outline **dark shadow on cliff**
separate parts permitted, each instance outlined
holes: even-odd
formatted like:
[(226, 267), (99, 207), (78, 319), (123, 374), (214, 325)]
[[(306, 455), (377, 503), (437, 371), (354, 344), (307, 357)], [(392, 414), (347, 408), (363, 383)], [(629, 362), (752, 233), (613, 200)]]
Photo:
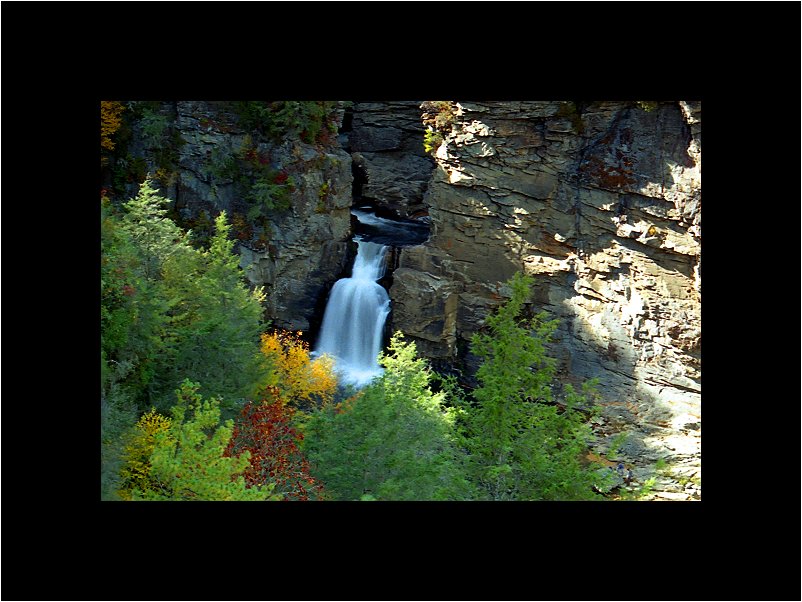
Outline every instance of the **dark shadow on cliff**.
[(690, 127), (686, 121), (678, 103), (660, 103), (655, 110), (648, 111), (633, 106), (621, 109), (615, 116), (605, 131), (593, 138), (580, 152), (578, 169), (579, 183), (608, 190), (612, 192), (638, 194), (640, 189), (649, 184), (660, 185), (661, 195), (675, 184), (671, 166), (694, 167), (694, 161), (687, 152), (692, 140)]

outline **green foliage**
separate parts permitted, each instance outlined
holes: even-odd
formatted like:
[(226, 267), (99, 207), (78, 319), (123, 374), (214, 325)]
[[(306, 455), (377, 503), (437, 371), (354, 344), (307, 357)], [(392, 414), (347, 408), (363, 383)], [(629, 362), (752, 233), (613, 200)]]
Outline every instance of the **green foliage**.
[(424, 132), (424, 143), (423, 143), (425, 152), (432, 154), (436, 152), (444, 140), (443, 135), (439, 132), (429, 128)]
[(139, 122), (141, 127), (143, 141), (148, 148), (155, 148), (164, 145), (168, 139), (169, 120), (167, 116), (150, 110), (145, 110)]
[(332, 101), (243, 101), (234, 103), (234, 109), (238, 116), (240, 124), (244, 129), (259, 131), (279, 142), (291, 138), (299, 138), (308, 143), (326, 143), (332, 133), (336, 133), (336, 124), (334, 120), (334, 113), (337, 103)]
[(328, 209), (328, 202), (329, 198), (332, 193), (332, 189), (330, 180), (326, 180), (321, 186), (318, 191), (318, 204), (316, 205), (315, 212), (318, 213), (326, 213)]
[(455, 443), (455, 411), (444, 404), (445, 393), (432, 393), (430, 386), (432, 373), (423, 359), (416, 358), (415, 343), (405, 343), (399, 332), (391, 340), (388, 354), (380, 356), (380, 362), (386, 372), (359, 393), (339, 405), (327, 404), (310, 417), (305, 427), (304, 447), (314, 475), (323, 482), (327, 492), (336, 500), (448, 500), (471, 499), (471, 489), (462, 469), (463, 458)]
[(228, 457), (223, 454), (234, 430), (231, 419), (220, 424), (220, 401), (214, 398), (205, 400), (198, 394), (199, 384), (184, 380), (176, 392), (179, 401), (171, 408), (172, 422), (169, 430), (157, 432), (153, 437), (154, 447), (150, 459), (150, 485), (147, 490), (134, 489), (133, 497), (140, 500), (219, 501), (258, 501), (281, 499), (272, 494), (273, 485), (247, 487), (241, 474), (249, 467), (250, 453), (246, 451), (238, 457)]
[(234, 174), (234, 181), (245, 201), (251, 205), (246, 214), (249, 220), (254, 221), (261, 217), (266, 217), (275, 211), (286, 211), (291, 205), (291, 193), (295, 191), (295, 183), (292, 177), (287, 172), (275, 168), (271, 163), (269, 154), (258, 150), (254, 145), (251, 136), (246, 136), (240, 148), (236, 154), (236, 168), (232, 170)]
[(116, 501), (121, 499), (117, 493), (122, 485), (120, 471), (123, 465), (123, 434), (134, 426), (136, 419), (136, 407), (121, 391), (118, 387), (112, 387), (110, 394), (101, 396), (101, 499), (107, 501), (111, 500)]
[(189, 244), (187, 234), (168, 218), (165, 206), (168, 202), (146, 180), (136, 197), (124, 205), (125, 212), (121, 219), (104, 211), (101, 224), (101, 339), (103, 387), (110, 386), (110, 374), (118, 374), (117, 380), (130, 388), (131, 397), (143, 407), (152, 405), (162, 410), (170, 405), (174, 389), (183, 378), (203, 380), (211, 393), (232, 400), (252, 394), (264, 368), (259, 348), (259, 334), (263, 331), (261, 302), (265, 298), (261, 289), (250, 292), (243, 282), (225, 214), (221, 213), (215, 220), (215, 232), (208, 250), (195, 249)]
[(101, 394), (111, 396), (112, 389), (120, 389), (116, 396), (136, 399), (144, 389), (150, 378), (148, 359), (151, 355), (153, 337), (160, 326), (162, 319), (158, 302), (153, 297), (153, 285), (144, 274), (145, 268), (141, 251), (110, 204), (101, 204), (101, 301), (100, 314), (101, 336)]
[(142, 254), (144, 277), (152, 280), (158, 277), (161, 268), (166, 261), (175, 254), (180, 254), (191, 249), (187, 235), (167, 216), (169, 200), (159, 195), (149, 179), (140, 184), (138, 195), (123, 205), (126, 212), (123, 219), (123, 227)]
[(422, 117), (423, 124), (427, 126), (424, 135), (424, 149), (427, 153), (434, 154), (442, 143), (446, 135), (450, 133), (456, 120), (456, 116), (454, 112), (454, 104), (450, 101), (425, 101), (421, 106), (423, 110)]
[(622, 490), (618, 498), (623, 501), (638, 501), (647, 498), (651, 493), (656, 483), (656, 477), (650, 477), (644, 481), (644, 483), (639, 487), (629, 490)]
[(646, 112), (651, 112), (657, 109), (659, 102), (657, 101), (635, 101), (636, 106)]
[(239, 177), (241, 170), (236, 156), (216, 147), (212, 150), (210, 163), (205, 170), (205, 175), (221, 182), (234, 181)]
[(142, 157), (134, 157), (129, 153), (116, 158), (112, 172), (112, 186), (115, 192), (122, 193), (129, 184), (135, 183), (139, 184), (146, 179), (148, 171), (147, 161)]
[(252, 203), (252, 207), (248, 210), (248, 215), (252, 220), (261, 215), (265, 215), (274, 210), (282, 211), (290, 208), (290, 198), (289, 194), (292, 184), (277, 184), (273, 175), (274, 174), (260, 175), (254, 182), (250, 190), (246, 195), (246, 199)]
[(554, 378), (555, 361), (546, 355), (546, 346), (557, 324), (555, 320), (547, 321), (543, 313), (519, 323), (533, 280), (519, 272), (508, 283), (512, 291), (511, 299), (486, 320), (487, 332), (475, 334), (472, 340), (472, 352), (485, 360), (476, 374), (481, 386), (473, 392), (477, 405), (465, 418), (465, 444), (470, 453), (472, 475), (487, 498), (493, 500), (571, 500), (596, 498), (593, 487), (606, 485), (593, 467), (584, 467), (581, 460), (592, 434), (580, 407), (587, 406), (593, 383), (585, 383), (582, 395), (566, 384), (564, 406), (553, 404), (550, 385)]
[(166, 305), (166, 321), (157, 350), (156, 361), (159, 369), (152, 382), (153, 403), (158, 407), (165, 407), (165, 394), (183, 378), (202, 380), (211, 394), (229, 399), (241, 398), (254, 394), (264, 363), (258, 349), (259, 335), (263, 329), (261, 301), (265, 300), (261, 288), (250, 292), (242, 281), (237, 256), (233, 252), (233, 241), (229, 239), (230, 228), (224, 211), (215, 218), (215, 232), (208, 251), (200, 251), (188, 246), (179, 253), (173, 253), (163, 265), (161, 287)]
[(241, 148), (233, 155), (213, 150), (210, 164), (205, 169), (206, 176), (225, 183), (233, 182), (236, 192), (249, 206), (245, 213), (250, 222), (255, 222), (274, 213), (288, 210), (291, 206), (292, 194), (297, 188), (293, 177), (283, 170), (275, 166), (264, 145), (254, 144), (254, 137), (265, 136), (276, 142), (299, 139), (308, 143), (327, 144), (337, 129), (334, 111), (338, 103), (326, 101), (240, 101), (231, 105), (239, 121), (240, 126), (253, 133), (245, 136)]
[(571, 121), (572, 126), (575, 131), (580, 134), (584, 133), (585, 127), (584, 123), (581, 118), (580, 107), (578, 103), (574, 101), (565, 101), (560, 103), (556, 115), (560, 117), (566, 118)]

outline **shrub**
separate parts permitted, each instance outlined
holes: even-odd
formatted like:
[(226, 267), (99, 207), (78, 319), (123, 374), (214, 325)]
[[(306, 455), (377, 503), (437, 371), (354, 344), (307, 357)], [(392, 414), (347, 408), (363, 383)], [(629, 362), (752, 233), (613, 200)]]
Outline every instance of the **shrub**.
[(441, 133), (429, 128), (424, 132), (424, 149), (426, 153), (434, 154), (440, 146), (444, 139)]
[(272, 484), (263, 487), (259, 485), (247, 486), (242, 473), (249, 467), (250, 453), (245, 451), (238, 458), (223, 455), (231, 437), (233, 428), (231, 419), (220, 424), (220, 400), (213, 398), (204, 401), (198, 393), (199, 384), (185, 380), (176, 391), (178, 402), (171, 408), (172, 420), (168, 429), (160, 430), (153, 435), (154, 446), (150, 458), (149, 482), (147, 489), (134, 488), (133, 499), (140, 500), (215, 501), (256, 501), (281, 499), (272, 493)]
[(322, 407), (309, 418), (305, 431), (304, 447), (314, 474), (323, 482), (329, 495), (338, 500), (378, 499), (383, 500), (442, 500), (471, 499), (471, 490), (462, 470), (462, 455), (455, 445), (454, 424), (454, 411), (445, 406), (445, 393), (433, 393), (429, 385), (432, 375), (424, 360), (417, 358), (415, 343), (405, 343), (399, 332), (391, 340), (388, 354), (380, 356), (380, 363), (386, 370), (380, 377), (356, 395), (337, 405), (331, 404)]
[(454, 104), (450, 101), (426, 101), (420, 106), (423, 110), (422, 121), (428, 127), (424, 133), (424, 151), (431, 154), (435, 153), (444, 140), (446, 135), (451, 132), (456, 119), (454, 112)]
[(145, 110), (139, 122), (141, 127), (143, 141), (148, 148), (155, 148), (163, 146), (167, 141), (169, 123), (169, 119), (164, 115), (149, 110)]
[(472, 338), (471, 351), (484, 360), (476, 375), (480, 385), (473, 393), (478, 406), (467, 414), (466, 445), (470, 452), (471, 474), (487, 498), (493, 500), (570, 500), (599, 498), (593, 489), (606, 487), (607, 478), (600, 475), (596, 465), (584, 466), (582, 459), (593, 435), (581, 408), (588, 410), (594, 382), (585, 383), (582, 394), (576, 393), (570, 385), (565, 385), (566, 397), (562, 406), (552, 402), (550, 385), (554, 379), (555, 361), (546, 355), (546, 346), (557, 324), (556, 320), (547, 321), (543, 312), (529, 320), (520, 319), (534, 279), (519, 272), (508, 283), (512, 291), (511, 299), (486, 320), (487, 332), (477, 333)]
[(126, 442), (123, 453), (123, 460), (124, 464), (121, 471), (122, 484), (120, 490), (120, 498), (130, 500), (135, 489), (141, 492), (149, 491), (154, 487), (150, 477), (151, 466), (150, 458), (155, 446), (155, 435), (169, 430), (171, 422), (169, 418), (156, 413), (155, 409), (151, 409), (139, 419), (131, 433), (125, 438)]
[(334, 120), (334, 111), (338, 103), (331, 101), (244, 101), (234, 103), (234, 109), (239, 119), (240, 125), (245, 129), (258, 131), (278, 141), (283, 141), (289, 138), (299, 138), (308, 143), (327, 143), (330, 139), (330, 134), (336, 132), (336, 124)]
[(100, 114), (101, 120), (101, 148), (110, 151), (114, 150), (115, 144), (112, 137), (119, 129), (122, 124), (122, 120), (121, 116), (125, 108), (119, 101), (101, 101), (101, 110)]
[(272, 484), (274, 493), (282, 496), (286, 500), (306, 501), (320, 496), (322, 487), (309, 473), (309, 464), (302, 454), (298, 446), (304, 435), (291, 425), (296, 411), (282, 401), (277, 387), (268, 387), (262, 400), (258, 403), (248, 402), (237, 419), (231, 439), (225, 452), (226, 456), (238, 456), (244, 451), (250, 452), (250, 465), (243, 474), (248, 487)]
[(312, 359), (309, 350), (309, 345), (300, 338), (301, 332), (294, 333), (290, 331), (277, 330), (271, 333), (262, 333), (261, 338), (261, 352), (271, 364), (272, 373), (268, 380), (267, 385), (277, 387), (281, 398), (296, 405), (325, 404), (331, 401), (336, 390), (337, 382), (334, 370), (333, 360), (327, 356)]

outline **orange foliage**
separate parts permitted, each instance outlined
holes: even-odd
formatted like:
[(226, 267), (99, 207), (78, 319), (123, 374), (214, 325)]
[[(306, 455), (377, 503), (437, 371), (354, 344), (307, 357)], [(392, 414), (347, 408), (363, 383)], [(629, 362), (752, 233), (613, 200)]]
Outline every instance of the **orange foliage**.
[(247, 487), (275, 484), (274, 493), (282, 495), (285, 500), (307, 501), (311, 498), (320, 499), (325, 495), (321, 484), (310, 475), (309, 463), (300, 450), (299, 444), (305, 436), (291, 424), (296, 410), (283, 402), (277, 387), (267, 386), (264, 392), (264, 397), (258, 404), (248, 401), (240, 413), (224, 456), (228, 457), (239, 456), (246, 450), (250, 452), (250, 465), (243, 474)]
[(120, 127), (122, 123), (121, 115), (125, 108), (119, 101), (101, 101), (101, 148), (108, 150), (114, 150), (114, 143), (110, 138)]
[(294, 333), (289, 331), (279, 330), (272, 333), (262, 333), (261, 338), (261, 352), (272, 362), (274, 373), (271, 384), (277, 386), (281, 391), (283, 398), (295, 403), (308, 402), (318, 400), (324, 403), (330, 402), (336, 389), (337, 383), (333, 368), (333, 361), (328, 355), (311, 360), (308, 344), (300, 338), (301, 332)]

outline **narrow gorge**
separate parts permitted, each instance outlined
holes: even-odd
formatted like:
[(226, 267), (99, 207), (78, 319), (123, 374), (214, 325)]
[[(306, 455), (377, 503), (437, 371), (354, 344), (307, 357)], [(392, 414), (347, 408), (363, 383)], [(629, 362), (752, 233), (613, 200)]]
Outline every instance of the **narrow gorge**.
[(336, 356), (345, 382), (361, 386), (381, 371), (375, 357), (398, 330), (438, 372), (455, 376), (464, 387), (475, 387), (479, 359), (471, 353), (471, 336), (484, 330), (485, 319), (511, 298), (508, 280), (519, 271), (535, 278), (527, 313), (544, 312), (560, 321), (548, 351), (557, 363), (556, 398), (564, 386), (598, 378), (600, 413), (593, 418), (593, 456), (603, 458), (620, 481), (653, 482), (647, 500), (701, 500), (701, 103), (690, 101), (482, 101), (331, 102), (331, 128), (285, 139), (254, 123), (249, 103), (179, 101), (139, 104), (102, 171), (103, 188), (130, 199), (147, 173), (171, 201), (170, 216), (202, 241), (211, 236), (211, 225), (222, 210), (228, 213), (240, 265), (252, 287), (265, 287), (264, 315), (272, 327), (300, 333), (316, 353)]

